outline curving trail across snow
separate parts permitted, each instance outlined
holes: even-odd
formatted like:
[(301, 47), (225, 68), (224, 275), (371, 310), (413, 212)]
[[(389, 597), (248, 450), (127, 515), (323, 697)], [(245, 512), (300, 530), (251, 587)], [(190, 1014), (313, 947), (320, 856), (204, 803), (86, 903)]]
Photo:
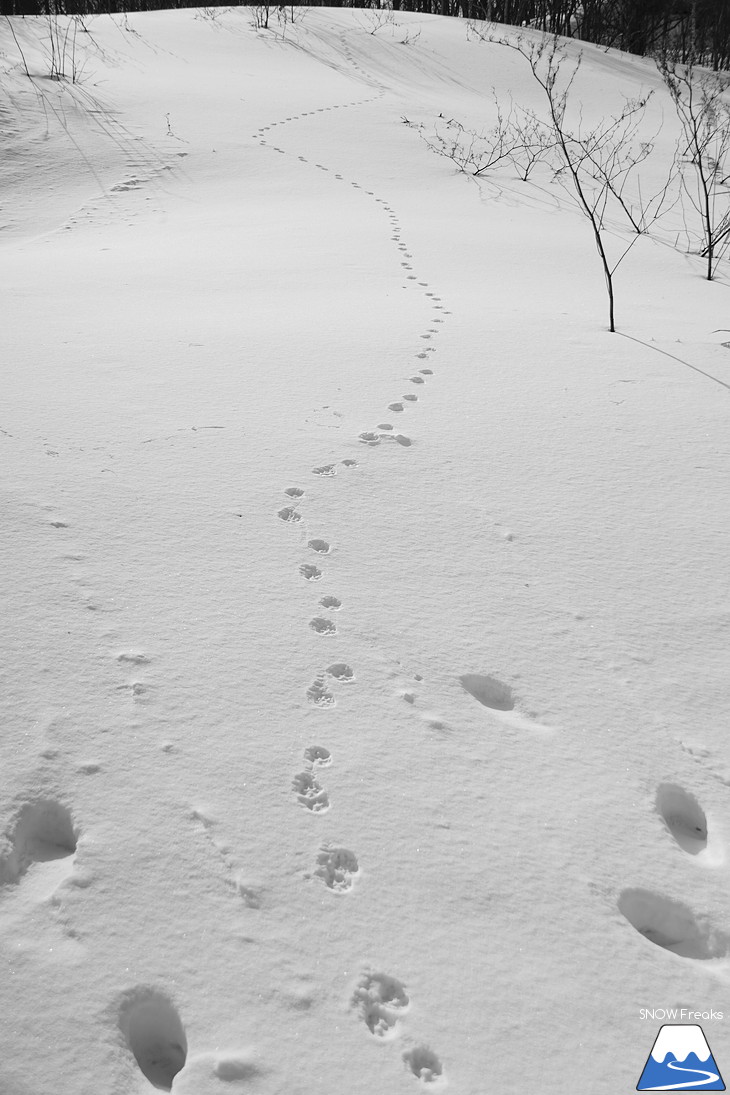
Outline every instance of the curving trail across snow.
[[(365, 11), (320, 8), (256, 31), (245, 8), (98, 16), (78, 38), (87, 77), (75, 84), (44, 77), (45, 21), (14, 20), (33, 78), (2, 39), (0, 165), (3, 406), (0, 410), (2, 728), (0, 774), (0, 1014), (10, 1018), (0, 1077), (2, 1095), (135, 1095), (149, 1081), (177, 1095), (222, 1095), (232, 1081), (265, 1095), (437, 1091), (512, 1092), (515, 1082), (542, 1095), (566, 1095), (565, 1053), (580, 1089), (606, 1095), (636, 1086), (628, 1047), (646, 1038), (638, 1007), (677, 994), (723, 1010), (728, 925), (715, 880), (725, 858), (727, 565), (727, 408), (722, 395), (726, 283), (705, 286), (688, 257), (642, 238), (620, 269), (620, 338), (604, 331), (602, 284), (586, 229), (550, 175), (525, 185), (509, 170), (476, 181), (418, 139), (452, 117), (477, 130), (493, 123), (491, 90), (536, 109), (535, 89), (512, 53), (467, 37), (463, 21), (399, 13), (376, 28)], [(640, 60), (587, 49), (574, 89), (587, 120), (658, 84), (653, 68)], [(651, 136), (660, 155), (674, 146), (656, 94)]]

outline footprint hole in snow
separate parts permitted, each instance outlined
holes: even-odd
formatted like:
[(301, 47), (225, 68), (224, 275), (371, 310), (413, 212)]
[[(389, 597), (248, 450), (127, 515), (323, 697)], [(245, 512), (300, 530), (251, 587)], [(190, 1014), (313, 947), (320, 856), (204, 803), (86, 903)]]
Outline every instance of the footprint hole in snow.
[(656, 796), (656, 809), (671, 834), (682, 849), (692, 855), (696, 855), (706, 848), (708, 835), (707, 822), (705, 814), (694, 795), (675, 784), (664, 783), (659, 786)]
[(392, 1040), (398, 1034), (396, 1017), (377, 1003), (366, 1002), (362, 1006), (362, 1015), (366, 1025), (373, 1036), (382, 1040)]
[(515, 705), (515, 701), (512, 689), (492, 676), (476, 674), (468, 674), (458, 677), (465, 690), (483, 705), (494, 710), (507, 711), (512, 710)]
[(382, 973), (365, 973), (361, 979), (354, 993), (353, 1002), (362, 1002), (377, 1003), (393, 1011), (404, 1011), (409, 1007), (410, 1001), (403, 984), (396, 978), (390, 975)]
[(69, 810), (62, 804), (53, 800), (41, 800), (24, 804), (17, 818), (10, 839), (12, 851), (0, 864), (0, 884), (18, 881), (33, 862), (46, 862), (72, 856), (76, 851), (78, 834)]
[(334, 634), (337, 629), (333, 621), (320, 617), (315, 617), (310, 621), (309, 626), (310, 628), (319, 634)]
[(304, 490), (300, 488), (296, 487), (289, 487), (284, 492), (287, 496), (295, 498), (301, 498), (304, 494)]
[(215, 1062), (213, 1072), (215, 1076), (225, 1082), (232, 1082), (238, 1080), (248, 1080), (253, 1079), (259, 1075), (259, 1070), (254, 1062), (244, 1056), (219, 1057)]
[(278, 511), (278, 517), (285, 522), (295, 523), (301, 521), (301, 515), (292, 507), (284, 507)]
[(322, 708), (335, 706), (336, 702), (335, 696), (325, 686), (321, 679), (316, 679), (307, 691), (307, 697), (309, 701), (316, 706)]
[(331, 764), (332, 760), (330, 751), (321, 746), (310, 746), (304, 752), (304, 759), (314, 766), (327, 766)]
[(649, 941), (682, 957), (704, 960), (723, 957), (727, 953), (730, 938), (712, 927), (707, 918), (696, 917), (688, 907), (677, 901), (647, 890), (638, 888), (624, 890), (617, 901), (618, 909), (634, 928)]
[(354, 680), (355, 675), (353, 669), (345, 663), (336, 663), (328, 667), (327, 672), (329, 675), (340, 681), (347, 682)]
[(120, 1016), (120, 1026), (141, 1071), (148, 1081), (159, 1090), (170, 1091), (175, 1077), (184, 1067), (187, 1055), (187, 1043), (181, 1020), (174, 1006), (168, 998), (156, 991), (150, 991), (130, 1002)]
[(314, 874), (321, 879), (329, 889), (337, 893), (344, 893), (352, 888), (353, 879), (359, 872), (359, 865), (354, 853), (345, 847), (333, 845), (323, 845), (317, 859), (318, 866)]
[(330, 550), (330, 545), (326, 540), (318, 538), (308, 540), (308, 547), (315, 552), (322, 554), (327, 554)]
[(313, 813), (322, 813), (329, 809), (330, 801), (327, 793), (318, 782), (311, 772), (307, 771), (298, 774), (293, 781), (293, 788), (300, 804)]
[(328, 595), (320, 599), (319, 604), (329, 609), (338, 610), (341, 608), (342, 604), (341, 600), (335, 596), (331, 595)]
[(300, 572), (305, 579), (311, 581), (315, 581), (321, 579), (323, 573), (316, 566), (309, 564), (305, 564), (299, 567)]
[(403, 1055), (403, 1061), (413, 1074), (424, 1083), (431, 1083), (437, 1080), (442, 1074), (442, 1066), (438, 1057), (428, 1046), (418, 1045), (406, 1051)]
[(418, 401), (418, 397), (414, 394), (406, 394), (401, 397), (404, 401), (414, 402)]

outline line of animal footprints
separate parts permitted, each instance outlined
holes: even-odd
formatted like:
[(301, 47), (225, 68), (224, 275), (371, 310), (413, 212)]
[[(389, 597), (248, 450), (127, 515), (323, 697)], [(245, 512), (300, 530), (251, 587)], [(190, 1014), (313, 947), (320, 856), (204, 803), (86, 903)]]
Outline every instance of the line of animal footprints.
[(330, 802), (328, 793), (321, 785), (315, 775), (315, 770), (324, 767), (330, 766), (332, 762), (331, 752), (322, 746), (310, 746), (304, 752), (305, 768), (294, 777), (292, 788), (299, 803), (307, 810), (315, 814), (325, 813), (330, 807)]
[[(312, 117), (319, 114), (338, 109), (346, 109), (371, 103), (376, 101), (379, 96), (375, 96), (364, 99), (342, 104), (333, 104), (326, 107), (318, 108), (271, 122), (267, 125), (261, 127), (253, 134), (253, 138), (258, 140), (263, 144), (269, 143), (261, 139), (262, 134), (280, 126), (308, 117)], [(276, 148), (275, 151), (282, 151)]]
[[(285, 489), (284, 494), (296, 504), (281, 508), (276, 515), (286, 523), (299, 523), (303, 517), (295, 506), (306, 494), (302, 488), (294, 486)], [(317, 616), (308, 622), (310, 629), (322, 636), (337, 634), (337, 628), (333, 620), (322, 616)], [(306, 563), (299, 566), (299, 572), (306, 581), (319, 581), (323, 576), (323, 571), (314, 563)], [(321, 537), (309, 538), (307, 547), (316, 554), (322, 556), (328, 555), (332, 549), (330, 543)], [(342, 606), (342, 601), (334, 595), (325, 595), (320, 600), (320, 606), (337, 612)], [(313, 473), (320, 476), (334, 476), (336, 472), (336, 464), (330, 464), (320, 467), (314, 468)], [(340, 463), (348, 468), (357, 466), (357, 460), (345, 459)], [(318, 706), (327, 706), (327, 697), (323, 695), (318, 698)], [(310, 698), (317, 699), (317, 689), (313, 686), (314, 690)]]
[[(409, 288), (409, 283), (417, 282), (419, 289), (428, 290), (430, 284), (426, 281), (419, 281), (411, 262), (413, 256), (402, 239), (402, 227), (398, 217), (391, 205), (383, 198), (376, 196), (374, 192), (365, 188), (355, 180), (349, 180), (349, 185), (370, 197), (383, 208), (388, 217), (392, 233), (391, 238), (401, 255), (400, 267), (406, 272), (404, 288)], [(364, 105), (377, 101), (380, 95), (346, 104), (338, 104), (291, 116), (261, 127), (253, 136), (262, 145), (269, 145), (262, 135), (278, 126), (284, 125), (326, 111)], [(429, 298), (433, 309), (447, 315), (453, 314), (442, 305), (441, 298), (431, 292), (425, 292), (425, 296)], [(315, 163), (316, 168), (326, 173), (331, 173), (337, 181), (348, 182), (342, 174), (334, 172), (323, 164)], [(420, 336), (422, 340), (428, 341), (439, 332), (439, 327), (431, 326)], [(435, 352), (435, 347), (430, 346), (423, 352), (416, 353), (417, 358), (426, 359), (429, 352)], [(306, 165), (310, 162), (304, 155), (298, 155), (298, 160)], [(440, 317), (433, 317), (433, 324), (442, 324), (445, 320)], [(273, 151), (285, 155), (285, 150), (272, 145)], [(411, 444), (407, 439), (400, 444)], [(376, 443), (368, 439), (365, 443)]]
[[(387, 974), (365, 971), (358, 982), (351, 999), (351, 1007), (358, 1012), (373, 1037), (381, 1041), (394, 1041), (401, 1036), (402, 1017), (410, 1010), (410, 1000), (403, 984), (396, 978)], [(402, 1055), (403, 1062), (413, 1075), (423, 1083), (431, 1085), (445, 1080), (442, 1063), (434, 1051), (424, 1044), (411, 1042)]]
[[(317, 855), (315, 870), (304, 877), (319, 879), (333, 894), (340, 895), (350, 891), (359, 873), (359, 866), (355, 854), (347, 848), (336, 843), (326, 842), (321, 845)], [(300, 805), (312, 814), (322, 814), (330, 808), (329, 795), (317, 777), (318, 770), (331, 765), (332, 759), (330, 751), (323, 746), (315, 745), (307, 748), (304, 754), (305, 768), (294, 777), (292, 789)]]
[[(430, 288), (427, 281), (419, 281), (410, 262), (413, 257), (406, 244), (402, 242), (400, 221), (394, 210), (385, 199), (376, 196), (372, 191), (366, 190), (356, 181), (351, 181), (350, 185), (361, 190), (381, 205), (388, 216), (392, 231), (391, 240), (395, 242), (402, 256), (401, 267), (409, 272), (406, 276), (406, 283), (418, 281), (418, 286), (426, 291)], [(360, 443), (370, 446), (380, 445), (384, 441), (392, 441), (403, 447), (411, 447), (412, 439), (405, 434), (395, 431), (392, 423), (380, 423), (375, 430), (362, 431), (358, 438)], [(285, 124), (325, 110), (340, 109), (336, 106), (295, 115), (260, 128), (254, 136), (259, 138), (262, 145), (268, 143), (262, 138), (262, 134), (275, 126)], [(417, 402), (418, 396), (408, 393), (388, 404), (388, 409), (394, 413), (403, 413), (406, 402)], [(448, 316), (452, 313), (443, 307), (441, 298), (428, 290), (425, 295), (430, 301), (432, 309)], [(280, 518), (286, 521), (298, 522), (302, 518), (294, 506), (288, 506), (279, 511)], [(408, 378), (414, 384), (424, 384), (424, 376), (433, 375), (433, 370), (424, 367), (419, 374)], [(335, 476), (337, 465), (331, 464), (313, 470), (316, 475)], [(420, 335), (422, 340), (428, 341), (441, 330), (438, 326), (432, 326)], [(435, 347), (429, 346), (415, 355), (424, 361), (430, 352), (435, 352)], [(351, 106), (362, 105), (375, 99), (343, 105)], [(443, 324), (443, 317), (434, 317), (432, 323)], [(323, 164), (315, 164), (321, 171), (330, 171)], [(336, 180), (345, 181), (342, 175), (334, 174)], [(297, 158), (304, 163), (310, 162), (302, 155)], [(278, 152), (285, 151), (278, 148), (273, 149)]]
[[(412, 446), (412, 440), (407, 436), (398, 432), (394, 432), (394, 427), (392, 423), (385, 422), (378, 424), (374, 430), (362, 432), (358, 438), (360, 443), (370, 446), (378, 445), (385, 441), (393, 441), (404, 447)], [(388, 410), (397, 413), (402, 413), (405, 409), (405, 403), (414, 403), (418, 401), (418, 396), (414, 393), (406, 393), (397, 400), (388, 404)], [(433, 375), (433, 370), (429, 368), (423, 368), (416, 374), (408, 378), (413, 385), (421, 385), (425, 383), (425, 377)]]
[(316, 677), (307, 691), (307, 698), (312, 705), (321, 708), (336, 707), (336, 697), (328, 686), (328, 677), (342, 684), (349, 684), (355, 681), (355, 673), (351, 666), (344, 662), (338, 662), (332, 664), (321, 674)]
[[(638, 933), (654, 944), (683, 957), (702, 960), (724, 958), (730, 951), (730, 934), (715, 927), (707, 915), (696, 916), (689, 907), (677, 900), (643, 888), (629, 888), (622, 891), (617, 902), (618, 909)], [(655, 810), (679, 848), (705, 865), (710, 867), (719, 865), (724, 860), (724, 851), (710, 840), (706, 815), (695, 796), (677, 784), (664, 782), (658, 788), (655, 800)]]

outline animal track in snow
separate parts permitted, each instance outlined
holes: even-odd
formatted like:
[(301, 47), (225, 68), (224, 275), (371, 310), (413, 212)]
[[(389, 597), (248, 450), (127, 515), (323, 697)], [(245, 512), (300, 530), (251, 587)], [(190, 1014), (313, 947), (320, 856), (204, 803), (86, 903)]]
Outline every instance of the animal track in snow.
[(312, 469), (313, 473), (314, 474), (319, 476), (332, 477), (336, 475), (336, 464), (330, 464)]
[(316, 581), (322, 579), (322, 571), (317, 567), (311, 564), (304, 564), (300, 566), (299, 571), (306, 580), (311, 581)]
[(385, 431), (393, 431), (393, 425), (389, 423), (382, 423), (377, 426), (377, 429)]
[(328, 595), (320, 599), (319, 604), (326, 608), (337, 610), (341, 609), (342, 603), (336, 596)]
[(318, 707), (322, 708), (335, 706), (336, 702), (334, 694), (327, 689), (322, 678), (318, 676), (307, 691), (307, 697), (311, 703)]
[(336, 633), (337, 629), (333, 621), (320, 617), (316, 617), (309, 622), (310, 628), (319, 634), (328, 635)]
[(332, 757), (330, 751), (321, 746), (311, 746), (304, 750), (304, 759), (314, 767), (323, 767), (331, 765), (332, 761)]
[(418, 396), (414, 394), (406, 394), (402, 396), (403, 400), (410, 402), (414, 402), (418, 401)]
[(358, 462), (353, 459), (343, 459), (342, 464), (347, 467), (358, 467)]
[(708, 832), (706, 816), (694, 795), (675, 784), (664, 783), (658, 787), (656, 798), (656, 809), (671, 834), (682, 849), (692, 855), (697, 855), (707, 847)]
[(397, 1024), (400, 1017), (408, 1009), (410, 1001), (403, 985), (397, 978), (384, 974), (365, 972), (361, 978), (352, 996), (351, 1005), (359, 1010), (366, 1025), (372, 1034), (378, 1039), (391, 1039), (398, 1035)]
[(424, 375), (433, 375), (433, 371), (429, 368), (423, 368), (419, 370), (419, 372)]
[(355, 855), (348, 849), (338, 845), (330, 844), (323, 844), (317, 858), (317, 867), (314, 873), (332, 891), (339, 894), (347, 892), (352, 888), (355, 879), (359, 873), (359, 866)]
[(150, 664), (150, 660), (144, 653), (133, 651), (126, 651), (117, 655), (117, 661), (123, 664), (142, 665)]
[(381, 439), (379, 435), (373, 432), (364, 432), (359, 435), (359, 441), (364, 444), (373, 445), (381, 444)]
[(191, 821), (199, 823), (206, 838), (212, 846), (220, 859), (226, 871), (225, 878), (226, 883), (250, 908), (259, 908), (262, 900), (262, 888), (247, 882), (241, 871), (236, 869), (238, 865), (236, 859), (232, 854), (229, 844), (224, 840), (220, 840), (215, 834), (217, 823), (216, 819), (206, 810), (199, 807), (191, 810), (190, 815)]
[(260, 1075), (261, 1070), (258, 1066), (255, 1053), (248, 1049), (229, 1051), (225, 1053), (211, 1053), (197, 1054), (187, 1059), (184, 1071), (176, 1077), (174, 1087), (175, 1095), (200, 1095), (204, 1092), (222, 1089), (216, 1081), (221, 1081), (225, 1084), (235, 1084), (234, 1090), (240, 1093), (241, 1089), (235, 1081), (243, 1082), (248, 1090)]
[(295, 523), (301, 521), (302, 518), (300, 513), (292, 507), (284, 507), (278, 511), (278, 517), (285, 522)]
[(403, 1053), (403, 1061), (417, 1079), (426, 1084), (434, 1083), (442, 1078), (443, 1070), (441, 1062), (436, 1054), (428, 1047), (422, 1044), (412, 1047)]
[(715, 929), (706, 917), (696, 917), (688, 907), (677, 901), (644, 889), (628, 889), (623, 891), (618, 900), (618, 909), (634, 928), (649, 941), (678, 955), (695, 959), (706, 960), (726, 956), (730, 944), (730, 937)]
[(284, 492), (287, 496), (295, 498), (301, 498), (304, 494), (304, 490), (300, 488), (296, 487), (289, 487)]
[(328, 542), (320, 538), (315, 538), (308, 541), (308, 547), (312, 550), (320, 554), (328, 554), (330, 551), (330, 546)]
[(402, 412), (404, 409), (402, 402), (395, 402), (388, 405), (388, 409), (394, 412)]
[(187, 1055), (187, 1041), (180, 1017), (171, 1001), (158, 991), (151, 989), (137, 990), (121, 1012), (119, 1025), (143, 1075), (155, 1088), (170, 1091), (175, 1077), (184, 1067)]
[(322, 813), (327, 811), (330, 806), (329, 796), (309, 770), (298, 774), (293, 780), (293, 788), (300, 804), (312, 813)]
[(423, 377), (416, 375), (409, 377), (410, 382), (414, 384), (420, 385), (425, 383)]
[(353, 669), (345, 663), (336, 663), (328, 667), (326, 671), (329, 675), (341, 682), (348, 683), (354, 681), (355, 677)]
[(481, 704), (492, 709), (502, 711), (509, 711), (514, 708), (515, 702), (512, 689), (492, 676), (475, 674), (467, 674), (459, 677), (462, 687)]
[(40, 799), (25, 804), (21, 809), (9, 835), (10, 851), (0, 859), (0, 885), (17, 883), (33, 863), (44, 863), (73, 856), (77, 847), (77, 831), (69, 810), (59, 802), (49, 799)]

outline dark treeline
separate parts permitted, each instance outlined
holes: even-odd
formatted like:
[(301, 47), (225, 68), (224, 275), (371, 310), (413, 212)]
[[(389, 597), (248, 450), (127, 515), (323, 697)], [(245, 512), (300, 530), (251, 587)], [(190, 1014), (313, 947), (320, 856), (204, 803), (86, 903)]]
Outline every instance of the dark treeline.
[[(407, 11), (490, 21), (518, 26), (524, 25), (641, 55), (660, 55), (684, 63), (690, 60), (718, 69), (730, 69), (730, 0), (389, 0), (388, 5), (395, 11)], [(0, 14), (31, 15), (84, 15), (204, 6), (194, 0), (0, 0)], [(327, 6), (379, 7), (377, 0), (368, 3), (351, 0), (327, 0)], [(235, 6), (222, 0), (207, 0), (206, 7)], [(243, 5), (274, 10), (280, 5), (272, 3)]]

